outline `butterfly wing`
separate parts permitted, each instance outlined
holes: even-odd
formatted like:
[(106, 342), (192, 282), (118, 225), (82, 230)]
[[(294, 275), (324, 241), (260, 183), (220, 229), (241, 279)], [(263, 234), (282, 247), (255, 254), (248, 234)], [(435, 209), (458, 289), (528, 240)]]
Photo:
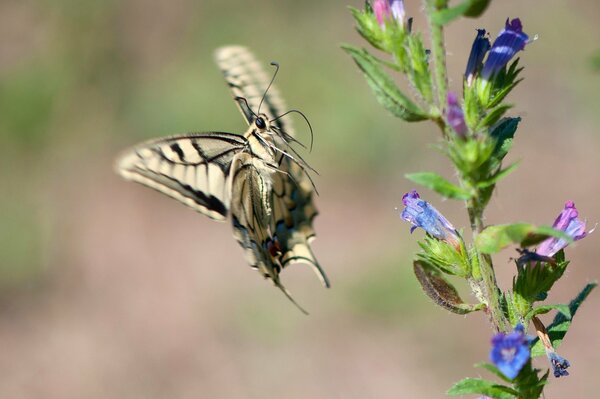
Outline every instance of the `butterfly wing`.
[(228, 216), (231, 200), (231, 192), (229, 178), (233, 158), (245, 148), (247, 141), (243, 136), (226, 133), (211, 132), (168, 137), (145, 142), (125, 152), (117, 159), (116, 170), (125, 179), (137, 182), (157, 190), (216, 220), (224, 220)]
[[(279, 155), (279, 172), (272, 175), (272, 192), (271, 196), (272, 216), (269, 221), (270, 236), (265, 239), (278, 241), (280, 268), (294, 262), (308, 263), (313, 268), (325, 286), (329, 287), (329, 281), (317, 261), (309, 245), (309, 241), (313, 239), (315, 235), (312, 222), (317, 213), (312, 197), (314, 192), (312, 184), (306, 172), (298, 164), (287, 157)], [(253, 111), (257, 112), (262, 99), (260, 111), (268, 116), (271, 120), (284, 113), (287, 109), (284, 101), (276, 87), (272, 84), (265, 96), (265, 92), (270, 82), (270, 78), (264, 71), (261, 65), (249, 50), (241, 46), (230, 46), (216, 49), (215, 58), (235, 98), (244, 97), (247, 102), (237, 100), (237, 104), (248, 124), (252, 124), (255, 117)], [(271, 123), (289, 136), (294, 137), (294, 132), (290, 122), (282, 118)], [(274, 145), (287, 152), (289, 145), (277, 135), (273, 135)], [(234, 223), (234, 231), (242, 227)], [(261, 242), (261, 238), (255, 241)]]

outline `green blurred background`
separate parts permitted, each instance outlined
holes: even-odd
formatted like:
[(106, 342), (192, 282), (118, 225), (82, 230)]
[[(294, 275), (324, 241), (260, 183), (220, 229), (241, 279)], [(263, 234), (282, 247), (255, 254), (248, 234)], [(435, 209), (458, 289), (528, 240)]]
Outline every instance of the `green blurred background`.
[[(379, 107), (353, 62), (338, 47), (342, 42), (364, 45), (356, 33), (346, 5), (362, 6), (362, 1), (329, 1), (55, 0), (51, 1), (1, 0), (0, 5), (0, 171), (0, 398), (438, 398), (456, 379), (485, 374), (471, 365), (487, 358), (490, 330), (483, 314), (459, 317), (436, 308), (419, 290), (409, 262), (422, 232), (411, 236), (395, 210), (403, 193), (413, 188), (403, 177), (404, 173), (431, 169), (451, 177), (447, 161), (429, 145), (440, 138), (433, 124), (402, 124)], [(307, 158), (319, 172), (315, 251), (334, 284), (326, 291), (308, 269), (298, 264), (285, 270), (282, 280), (312, 315), (304, 317), (280, 293), (247, 266), (227, 224), (215, 223), (148, 189), (120, 180), (112, 171), (113, 158), (122, 149), (142, 139), (181, 132), (209, 130), (243, 132), (245, 126), (211, 57), (214, 48), (228, 44), (247, 44), (266, 63), (275, 59), (282, 65), (277, 84), (291, 107), (305, 111), (315, 129), (315, 148)], [(495, 1), (481, 20), (457, 20), (448, 29), (448, 57), (452, 88), (457, 92), (476, 27), (486, 27), (494, 37), (507, 17), (522, 17), (527, 34), (540, 36), (522, 55), (525, 80), (510, 97), (518, 105), (511, 113), (523, 117), (510, 161), (521, 160), (520, 170), (502, 183), (487, 212), (488, 224), (520, 220), (549, 225), (568, 198), (573, 200), (592, 225), (599, 220), (600, 74), (593, 66), (600, 40), (600, 4), (593, 0), (510, 1)], [(600, 298), (596, 292), (582, 308), (560, 352), (572, 362), (572, 376), (551, 382), (546, 397), (595, 397), (600, 321), (596, 316)], [(567, 251), (573, 261), (565, 277), (553, 292), (549, 302), (568, 301), (585, 283), (598, 278), (597, 232)], [(462, 203), (441, 200), (423, 189), (423, 193), (458, 226), (467, 225)], [(517, 253), (507, 249), (496, 261), (502, 285), (508, 286), (514, 267), (508, 260)], [(417, 30), (425, 28), (421, 3), (406, 1)]]

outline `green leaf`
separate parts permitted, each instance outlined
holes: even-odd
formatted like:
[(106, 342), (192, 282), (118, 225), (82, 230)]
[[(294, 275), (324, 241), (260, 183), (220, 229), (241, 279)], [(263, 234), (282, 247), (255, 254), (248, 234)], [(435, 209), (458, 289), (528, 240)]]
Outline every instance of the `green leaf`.
[[(598, 284), (597, 282), (593, 282), (587, 284), (584, 288), (569, 304), (569, 310), (572, 317), (568, 318), (562, 313), (558, 313), (551, 324), (546, 328), (552, 344), (555, 349), (559, 347), (567, 332), (572, 322), (572, 319), (585, 299)], [(534, 357), (540, 356), (546, 354), (543, 345), (539, 339), (536, 339), (531, 350), (531, 356)]]
[(552, 305), (544, 305), (536, 307), (529, 312), (525, 317), (525, 321), (529, 321), (535, 316), (541, 314), (545, 314), (553, 310), (556, 310), (565, 316), (569, 320), (571, 320), (572, 316), (568, 305), (562, 304), (556, 304)]
[(497, 399), (514, 399), (518, 397), (518, 392), (506, 386), (498, 384), (492, 381), (474, 378), (467, 378), (460, 381), (448, 390), (447, 394), (454, 396), (473, 394), (485, 395)]
[(437, 304), (448, 311), (458, 314), (465, 314), (482, 309), (486, 306), (482, 304), (474, 305), (467, 304), (463, 302), (454, 286), (447, 281), (432, 267), (417, 259), (413, 264), (415, 274), (425, 293), (429, 297)]
[(460, 4), (451, 8), (445, 8), (433, 13), (431, 18), (433, 23), (440, 25), (445, 25), (463, 15), (471, 18), (477, 17), (483, 13), (491, 0), (465, 0)]
[(497, 367), (492, 364), (484, 362), (476, 364), (475, 363), (475, 367), (482, 368), (483, 368), (495, 375), (504, 381), (508, 383), (512, 383), (512, 380), (505, 376)]
[(492, 0), (474, 0), (470, 1), (470, 7), (464, 12), (464, 16), (474, 18), (478, 17), (483, 14), (483, 13), (486, 9), (491, 1)]
[(476, 246), (482, 253), (489, 254), (497, 253), (508, 245), (517, 244), (523, 248), (537, 244), (549, 237), (556, 237), (565, 240), (570, 243), (573, 242), (572, 238), (565, 233), (548, 226), (537, 226), (526, 223), (516, 223), (514, 224), (506, 224), (489, 226), (482, 231), (476, 238)]
[(516, 162), (504, 169), (500, 170), (490, 178), (477, 184), (477, 188), (485, 188), (495, 184), (518, 168), (519, 162)]
[(509, 150), (512, 144), (512, 139), (513, 139), (521, 119), (520, 117), (516, 117), (512, 118), (508, 117), (502, 119), (491, 129), (490, 136), (496, 140), (496, 146), (494, 150), (494, 155), (498, 160), (502, 160)]
[(432, 190), (447, 198), (466, 200), (470, 199), (472, 195), (469, 191), (455, 185), (451, 183), (441, 176), (432, 172), (421, 172), (419, 173), (406, 174), (405, 177), (413, 182), (423, 186)]
[(348, 45), (341, 46), (347, 53), (351, 55), (356, 63), (363, 72), (379, 103), (385, 107), (390, 112), (406, 121), (411, 122), (420, 121), (429, 119), (429, 115), (407, 97), (396, 85), (391, 77), (383, 71), (377, 59), (363, 49), (359, 49)]

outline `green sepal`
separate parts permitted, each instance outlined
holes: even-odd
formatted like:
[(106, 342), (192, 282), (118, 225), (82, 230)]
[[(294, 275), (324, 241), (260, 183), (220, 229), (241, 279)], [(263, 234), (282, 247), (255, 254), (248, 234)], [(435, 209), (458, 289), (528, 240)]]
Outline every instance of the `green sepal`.
[(376, 58), (363, 49), (359, 49), (348, 45), (341, 46), (347, 53), (351, 55), (356, 63), (363, 72), (379, 103), (392, 113), (404, 120), (410, 122), (420, 121), (429, 119), (429, 115), (407, 97), (395, 84), (393, 80), (388, 74), (384, 72)]
[[(583, 289), (568, 305), (571, 316), (571, 318), (567, 318), (563, 313), (558, 313), (551, 324), (546, 327), (548, 334), (552, 344), (553, 348), (557, 349), (560, 345), (566, 334), (572, 322), (572, 320), (581, 305), (590, 293), (598, 284), (597, 282), (593, 282), (587, 284)], [(538, 338), (535, 339), (531, 351), (531, 356), (534, 357), (540, 356), (545, 354), (544, 346)]]
[(384, 50), (385, 32), (382, 30), (377, 21), (375, 15), (367, 10), (363, 11), (357, 9), (353, 7), (349, 7), (350, 10), (357, 24), (356, 28), (359, 34), (373, 46), (381, 50)]
[[(532, 262), (528, 265), (525, 264), (519, 265), (519, 259), (517, 262), (518, 274), (513, 280), (513, 291), (530, 303), (543, 300), (554, 284), (564, 273), (569, 263), (564, 256), (564, 251), (560, 250), (553, 258), (555, 262)], [(532, 309), (526, 309), (528, 310), (520, 315), (523, 317)]]
[(464, 303), (454, 286), (449, 283), (434, 267), (420, 260), (415, 260), (413, 264), (415, 276), (419, 282), (425, 294), (441, 307), (453, 313), (460, 314), (465, 314), (476, 311), (486, 308), (484, 304), (478, 304), (474, 305)]
[(476, 183), (489, 177), (489, 169), (486, 165), (493, 153), (496, 143), (488, 137), (482, 137), (481, 139), (473, 140), (462, 140), (457, 138), (449, 141), (447, 145), (447, 152), (448, 156), (456, 166), (461, 175), (471, 182)]
[(498, 105), (516, 86), (523, 79), (517, 79), (520, 73), (524, 69), (518, 67), (519, 61), (519, 57), (507, 68), (505, 67), (494, 76), (492, 86), (489, 93), (488, 100), (484, 103), (487, 108), (492, 108)]
[(421, 185), (434, 191), (447, 198), (466, 200), (470, 199), (472, 195), (469, 191), (453, 184), (438, 174), (431, 172), (420, 172), (418, 173), (406, 174), (405, 177), (415, 183)]
[(554, 237), (565, 240), (569, 243), (573, 243), (573, 239), (563, 231), (557, 230), (549, 226), (537, 226), (526, 223), (516, 223), (514, 224), (506, 224), (487, 226), (477, 237), (475, 241), (477, 247), (480, 252), (487, 254), (494, 254), (511, 244), (518, 244), (522, 249), (537, 244), (550, 237)]
[(496, 376), (501, 379), (505, 382), (510, 383), (513, 381), (506, 376), (494, 365), (486, 362), (483, 362), (475, 364), (475, 367), (485, 369)]
[(457, 383), (448, 390), (446, 394), (454, 396), (474, 394), (485, 395), (497, 399), (513, 399), (518, 398), (519, 393), (513, 389), (509, 387), (495, 383), (495, 382), (487, 380), (475, 378), (465, 378)]
[(455, 7), (442, 9), (433, 13), (431, 18), (433, 23), (440, 25), (445, 25), (457, 18), (464, 15), (464, 16), (473, 18), (477, 17), (483, 13), (491, 0), (465, 0)]
[(501, 104), (490, 110), (487, 114), (479, 123), (476, 128), (476, 130), (485, 130), (499, 121), (502, 116), (511, 108), (514, 106), (510, 104)]
[(528, 322), (535, 316), (542, 314), (545, 314), (553, 310), (556, 310), (561, 313), (569, 320), (573, 317), (572, 316), (568, 305), (562, 304), (553, 304), (551, 305), (544, 305), (533, 308), (525, 317), (525, 321)]
[(424, 242), (418, 242), (423, 251), (417, 254), (418, 258), (426, 263), (434, 266), (441, 271), (447, 274), (462, 277), (466, 277), (470, 275), (470, 263), (464, 246), (458, 250), (452, 245), (444, 241), (436, 239), (427, 235)]

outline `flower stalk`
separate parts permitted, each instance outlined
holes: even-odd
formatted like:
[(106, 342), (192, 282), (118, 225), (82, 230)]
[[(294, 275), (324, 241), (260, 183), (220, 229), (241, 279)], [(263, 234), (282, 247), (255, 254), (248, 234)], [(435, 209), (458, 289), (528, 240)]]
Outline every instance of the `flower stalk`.
[[(426, 233), (413, 262), (416, 279), (427, 296), (444, 309), (460, 315), (484, 310), (495, 333), (492, 343), (491, 362), (483, 367), (500, 377), (506, 385), (479, 379), (464, 379), (447, 391), (452, 395), (478, 394), (482, 397), (508, 397), (534, 399), (541, 397), (551, 371), (555, 377), (567, 376), (570, 363), (555, 352), (553, 344), (558, 344), (571, 323), (574, 313), (596, 284), (591, 282), (569, 305), (536, 305), (547, 297), (551, 288), (563, 275), (569, 262), (565, 258), (564, 250), (571, 242), (582, 239), (590, 233), (572, 201), (568, 201), (552, 226), (539, 226), (527, 223), (488, 225), (484, 224), (484, 212), (497, 184), (517, 168), (518, 164), (504, 165), (504, 159), (510, 149), (521, 118), (505, 116), (512, 106), (503, 101), (521, 80), (518, 55), (530, 41), (519, 18), (507, 19), (492, 45), (487, 29), (477, 28), (462, 80), (462, 97), (449, 89), (443, 26), (461, 15), (472, 18), (481, 15), (490, 0), (464, 0), (450, 7), (447, 0), (424, 0), (430, 34), (429, 47), (420, 34), (412, 30), (411, 18), (405, 18), (404, 0), (372, 0), (363, 11), (352, 9), (358, 31), (371, 45), (389, 55), (391, 61), (372, 56), (367, 50), (348, 45), (342, 46), (362, 70), (379, 103), (393, 114), (409, 123), (430, 120), (441, 129), (443, 140), (440, 147), (453, 164), (457, 180), (456, 184), (433, 172), (419, 172), (406, 175), (408, 179), (447, 198), (463, 201), (468, 214), (472, 240), (465, 239), (462, 230), (458, 229), (428, 201), (413, 189), (402, 197), (404, 208), (399, 216), (412, 225), (410, 231), (420, 228)], [(502, 290), (498, 284), (492, 255), (512, 244), (521, 256), (515, 262), (512, 289)], [(477, 302), (463, 300), (447, 276), (465, 280)], [(545, 374), (531, 366), (531, 358), (545, 354), (550, 361), (550, 370)], [(406, 75), (412, 95), (402, 92), (388, 72)], [(546, 328), (536, 315), (558, 311), (553, 323)], [(537, 343), (525, 334), (531, 323), (539, 336)]]

